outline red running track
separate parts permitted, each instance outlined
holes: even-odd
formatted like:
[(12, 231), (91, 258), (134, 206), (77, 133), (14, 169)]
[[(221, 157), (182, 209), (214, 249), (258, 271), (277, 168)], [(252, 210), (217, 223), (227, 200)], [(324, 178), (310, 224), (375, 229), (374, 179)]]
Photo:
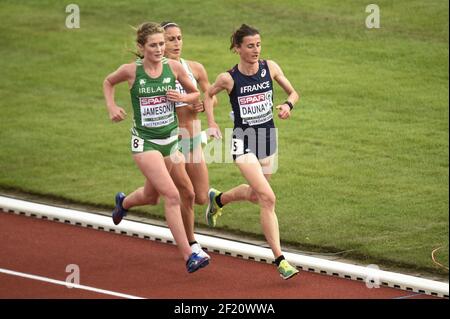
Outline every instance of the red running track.
[[(212, 253), (210, 265), (192, 274), (188, 274), (176, 246), (77, 226), (0, 212), (0, 268), (65, 281), (69, 274), (65, 272), (68, 264), (78, 264), (80, 271), (80, 284), (101, 289), (147, 298), (174, 299), (313, 299), (344, 298), (358, 299), (421, 298), (434, 298), (429, 296), (387, 287), (368, 289), (366, 283), (303, 271), (293, 279), (285, 281), (281, 279), (273, 265)], [(116, 298), (112, 296), (43, 282), (0, 273), (0, 298)]]

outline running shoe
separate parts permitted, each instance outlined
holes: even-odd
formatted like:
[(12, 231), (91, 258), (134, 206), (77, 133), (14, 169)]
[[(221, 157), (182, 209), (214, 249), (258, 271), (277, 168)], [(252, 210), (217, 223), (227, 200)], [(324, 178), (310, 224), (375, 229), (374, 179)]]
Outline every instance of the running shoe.
[(190, 255), (190, 256), (188, 260), (186, 262), (186, 268), (189, 273), (191, 273), (197, 271), (197, 270), (206, 266), (209, 264), (209, 260), (207, 257), (203, 257), (198, 254), (194, 252)]
[(210, 258), (210, 257), (201, 247), (198, 243), (194, 243), (196, 244), (191, 245), (191, 248), (193, 253), (197, 253), (199, 256), (208, 258), (209, 260)]
[(284, 260), (281, 261), (277, 269), (280, 274), (281, 277), (285, 280), (292, 278), (294, 276), (300, 272), (294, 267), (289, 264), (288, 261), (284, 259)]
[(123, 208), (122, 203), (126, 196), (124, 193), (120, 192), (116, 193), (115, 202), (116, 205), (112, 213), (112, 218), (115, 225), (117, 225), (121, 222), (122, 218), (126, 216), (128, 211), (127, 210)]
[(209, 201), (208, 206), (206, 210), (206, 221), (209, 227), (215, 227), (216, 225), (217, 218), (222, 215), (222, 208), (219, 207), (216, 202), (216, 198), (221, 192), (213, 188), (211, 188), (208, 192), (208, 197)]

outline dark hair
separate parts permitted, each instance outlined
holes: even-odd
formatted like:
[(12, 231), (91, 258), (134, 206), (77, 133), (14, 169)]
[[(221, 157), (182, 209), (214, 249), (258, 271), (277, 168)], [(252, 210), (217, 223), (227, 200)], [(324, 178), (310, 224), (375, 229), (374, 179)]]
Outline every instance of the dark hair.
[(170, 27), (175, 27), (180, 28), (178, 24), (174, 22), (166, 21), (165, 21), (160, 24), (163, 29), (165, 30)]
[(233, 50), (235, 46), (236, 47), (240, 46), (242, 44), (244, 36), (253, 36), (259, 34), (260, 34), (258, 30), (252, 27), (245, 24), (242, 24), (240, 28), (233, 32), (233, 33), (230, 40), (231, 40), (230, 50)]

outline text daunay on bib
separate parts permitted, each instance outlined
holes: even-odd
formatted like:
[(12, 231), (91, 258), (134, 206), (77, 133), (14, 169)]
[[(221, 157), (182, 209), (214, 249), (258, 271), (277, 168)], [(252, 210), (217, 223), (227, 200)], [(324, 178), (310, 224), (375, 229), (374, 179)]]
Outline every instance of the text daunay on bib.
[(240, 115), (242, 119), (243, 124), (247, 124), (251, 126), (261, 124), (270, 121), (273, 117), (272, 108), (273, 104), (272, 99), (272, 90), (269, 91), (238, 97), (238, 101), (240, 110)]

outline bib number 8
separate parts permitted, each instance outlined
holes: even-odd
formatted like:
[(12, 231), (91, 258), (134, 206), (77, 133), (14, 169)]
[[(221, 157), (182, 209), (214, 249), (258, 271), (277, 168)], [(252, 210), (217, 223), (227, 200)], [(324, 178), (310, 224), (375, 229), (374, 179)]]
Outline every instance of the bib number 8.
[(141, 138), (134, 136), (132, 136), (131, 141), (131, 148), (133, 152), (143, 152), (144, 146), (144, 140)]

